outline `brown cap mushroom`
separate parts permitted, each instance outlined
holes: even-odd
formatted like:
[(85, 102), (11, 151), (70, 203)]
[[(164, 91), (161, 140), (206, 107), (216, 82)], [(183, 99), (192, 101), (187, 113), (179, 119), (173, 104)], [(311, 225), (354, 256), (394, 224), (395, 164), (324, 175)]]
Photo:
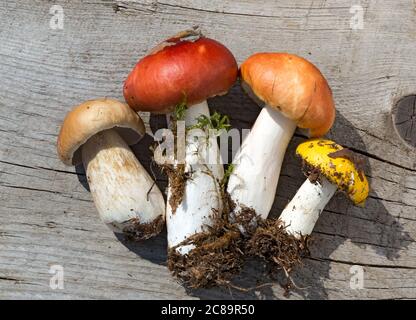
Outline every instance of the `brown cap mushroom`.
[(137, 239), (146, 239), (159, 233), (163, 227), (165, 214), (165, 205), (163, 196), (151, 177), (142, 166), (131, 150), (128, 145), (137, 143), (143, 136), (145, 132), (143, 121), (129, 106), (115, 100), (104, 98), (85, 102), (78, 106), (68, 113), (63, 123), (58, 137), (57, 150), (60, 159), (67, 165), (83, 163), (92, 196), (97, 209), (102, 220), (115, 232), (122, 232), (130, 235)]
[(87, 101), (72, 109), (67, 115), (61, 127), (57, 144), (57, 152), (62, 162), (67, 165), (76, 165), (82, 163), (80, 148), (88, 139), (99, 132), (109, 129), (115, 128), (119, 134), (128, 145), (136, 144), (145, 135), (145, 128), (143, 122), (139, 116), (127, 105), (115, 100), (104, 98), (100, 99)]

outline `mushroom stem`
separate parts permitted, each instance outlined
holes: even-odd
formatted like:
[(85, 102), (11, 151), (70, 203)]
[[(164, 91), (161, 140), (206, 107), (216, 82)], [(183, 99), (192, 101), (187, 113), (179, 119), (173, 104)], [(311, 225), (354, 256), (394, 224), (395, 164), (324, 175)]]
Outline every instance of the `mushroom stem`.
[(337, 185), (333, 184), (321, 175), (317, 181), (312, 182), (308, 178), (301, 186), (294, 197), (289, 203), (283, 211), (279, 219), (284, 224), (286, 232), (295, 236), (295, 237), (299, 237), (311, 234), (314, 227), (321, 213), (326, 205), (335, 193), (337, 189)]
[(133, 231), (139, 239), (147, 239), (160, 232), (163, 223), (164, 207), (164, 199), (158, 187), (154, 185), (154, 181), (137, 159), (127, 144), (113, 128), (98, 133), (91, 137), (82, 147), (82, 158), (90, 189), (93, 198), (101, 219), (115, 232)]
[[(168, 247), (171, 248), (176, 246), (193, 235), (208, 229), (206, 227), (213, 224), (214, 214), (222, 209), (222, 198), (219, 183), (224, 174), (223, 167), (220, 160), (219, 150), (216, 139), (209, 138), (206, 134), (201, 131), (202, 136), (195, 140), (192, 132), (186, 132), (185, 159), (185, 172), (188, 176), (185, 182), (183, 199), (174, 212), (170, 205), (170, 199), (174, 191), (169, 182), (168, 189), (167, 213), (166, 218), (168, 240)], [(205, 101), (187, 108), (185, 116), (185, 126), (189, 127), (197, 123), (197, 118), (201, 115), (210, 116), (209, 108)], [(194, 249), (194, 245), (185, 245), (177, 248), (177, 252), (183, 255)], [(166, 115), (169, 123), (170, 115)], [(204, 161), (209, 158), (208, 162)]]
[(266, 219), (273, 204), (284, 155), (290, 140), (293, 135), (296, 128), (296, 123), (277, 111), (266, 105), (260, 113), (251, 131), (243, 142), (239, 151), (233, 161), (234, 169), (229, 179), (227, 190), (236, 205), (234, 212), (236, 214), (244, 207), (253, 208), (259, 216)]

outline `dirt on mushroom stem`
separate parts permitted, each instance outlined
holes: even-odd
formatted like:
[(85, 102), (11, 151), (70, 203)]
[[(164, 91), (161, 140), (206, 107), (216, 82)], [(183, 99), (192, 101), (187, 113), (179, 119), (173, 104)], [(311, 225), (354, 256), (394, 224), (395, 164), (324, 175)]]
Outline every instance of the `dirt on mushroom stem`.
[(294, 285), (290, 275), (294, 268), (302, 265), (302, 261), (304, 257), (309, 256), (309, 246), (310, 236), (302, 236), (298, 238), (286, 232), (285, 227), (278, 218), (268, 219), (260, 219), (257, 222), (258, 225), (256, 229), (250, 236), (245, 246), (245, 252), (250, 256), (260, 257), (266, 264), (271, 274), (275, 273), (279, 270), (283, 270), (286, 279), (286, 283), (282, 284), (285, 288), (287, 293)]
[[(286, 232), (285, 227), (278, 218), (273, 218), (263, 219), (251, 208), (246, 207), (240, 205), (241, 209), (237, 212), (232, 214), (233, 226), (240, 231), (239, 240), (234, 242), (238, 245), (238, 251), (243, 253), (241, 258), (256, 257), (264, 261), (269, 270), (270, 276), (283, 269), (286, 283), (280, 283), (285, 289), (287, 295), (290, 291), (295, 285), (292, 280), (291, 273), (295, 267), (302, 265), (303, 258), (310, 255), (309, 248), (311, 237), (307, 235), (303, 235), (296, 237)], [(319, 168), (308, 166), (305, 161), (303, 165), (304, 172), (313, 183), (319, 182), (321, 175)], [(233, 212), (236, 207), (228, 196), (229, 211)]]
[[(168, 267), (172, 274), (180, 279), (184, 285), (192, 289), (226, 285), (233, 276), (241, 271), (245, 258), (245, 254), (244, 250), (247, 239), (241, 233), (238, 225), (244, 223), (243, 219), (230, 222), (229, 217), (230, 210), (234, 206), (228, 194), (222, 192), (224, 207), (221, 212), (214, 212), (214, 220), (212, 226), (207, 226), (207, 230), (194, 235), (169, 250), (168, 255)], [(191, 244), (195, 246), (189, 253), (183, 255), (176, 250), (179, 247)]]
[(302, 171), (307, 178), (308, 178), (310, 182), (315, 184), (320, 181), (320, 176), (321, 178), (322, 173), (319, 167), (315, 167), (310, 165), (304, 160), (302, 162)]
[(133, 241), (137, 241), (146, 240), (160, 233), (163, 228), (165, 222), (162, 216), (160, 216), (150, 223), (144, 224), (140, 222), (138, 218), (133, 218), (127, 222), (127, 226), (123, 228), (123, 232), (128, 240)]
[(183, 200), (184, 195), (185, 191), (186, 181), (191, 177), (185, 171), (185, 164), (169, 165), (171, 164), (161, 164), (160, 167), (162, 171), (168, 176), (169, 183), (169, 187), (171, 190), (171, 195), (169, 198), (169, 204), (171, 208), (173, 214), (175, 213), (177, 208)]
[[(171, 190), (171, 195), (168, 200), (173, 214), (175, 213), (177, 208), (183, 200), (187, 180), (191, 175), (185, 172), (186, 167), (184, 163), (171, 164), (165, 163), (157, 163), (161, 171), (167, 175), (169, 183), (169, 187)], [(177, 153), (178, 136), (177, 133), (177, 122), (184, 120), (187, 107), (186, 98), (185, 93), (184, 96), (183, 101), (177, 104), (172, 112), (170, 118), (171, 124), (171, 128), (174, 138), (174, 155), (178, 154)], [(151, 147), (151, 151), (155, 151), (157, 145), (156, 143)], [(154, 157), (152, 160), (154, 161)]]
[[(302, 264), (302, 258), (309, 254), (308, 247), (309, 237), (302, 237), (298, 239), (286, 232), (279, 219), (263, 219), (251, 208), (243, 207), (237, 215), (230, 221), (230, 213), (236, 206), (225, 191), (223, 194), (224, 208), (223, 212), (215, 212), (214, 224), (207, 229), (207, 231), (196, 234), (169, 250), (168, 255), (168, 267), (172, 274), (181, 280), (184, 285), (192, 289), (216, 286), (229, 286), (231, 278), (242, 270), (244, 262), (251, 257), (257, 257), (263, 260), (268, 268), (270, 276), (280, 270), (284, 270), (286, 282), (281, 284), (288, 291), (293, 285), (289, 274), (295, 266)], [(182, 256), (176, 249), (181, 246), (191, 244), (196, 247), (187, 254)], [(243, 290), (245, 288), (237, 288)]]

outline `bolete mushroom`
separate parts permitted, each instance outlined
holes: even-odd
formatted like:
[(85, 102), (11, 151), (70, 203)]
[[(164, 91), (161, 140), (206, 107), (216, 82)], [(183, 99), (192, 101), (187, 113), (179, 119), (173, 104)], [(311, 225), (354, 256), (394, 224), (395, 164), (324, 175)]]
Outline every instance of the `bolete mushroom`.
[[(201, 116), (209, 119), (210, 113), (206, 99), (219, 95), (225, 94), (236, 81), (238, 68), (235, 58), (225, 46), (215, 40), (205, 37), (200, 33), (194, 30), (182, 32), (166, 40), (151, 50), (149, 54), (140, 60), (128, 76), (124, 86), (124, 97), (128, 104), (135, 110), (166, 114), (169, 125), (174, 126), (174, 122), (182, 119), (172, 119), (175, 107), (186, 99), (186, 108), (183, 120), (187, 128), (196, 125)], [(188, 137), (187, 133), (185, 151), (185, 163), (174, 163), (174, 169), (177, 174), (188, 176), (182, 181), (184, 185), (180, 191), (174, 186), (173, 179), (169, 178), (167, 209), (167, 221), (168, 245), (170, 249), (174, 248), (183, 255), (188, 253), (195, 245), (177, 246), (194, 234), (207, 230), (207, 226), (212, 224), (214, 213), (222, 210), (222, 199), (218, 182), (223, 176), (223, 167), (219, 158), (219, 153), (216, 141), (209, 143), (200, 139), (196, 142)], [(218, 155), (210, 158), (211, 163), (204, 163), (198, 160), (207, 158), (203, 155)], [(183, 172), (179, 173), (181, 167)]]
[(253, 209), (260, 216), (264, 219), (268, 216), (274, 200), (282, 163), (289, 142), (297, 126), (308, 129), (311, 137), (323, 136), (332, 126), (335, 116), (335, 109), (331, 91), (326, 80), (319, 70), (311, 63), (304, 59), (295, 55), (284, 53), (257, 53), (248, 58), (241, 66), (241, 84), (243, 88), (255, 101), (264, 106), (253, 126), (233, 161), (234, 169), (229, 179), (227, 190), (236, 206), (232, 215), (237, 215), (244, 207)]
[(299, 189), (296, 194), (283, 211), (279, 218), (284, 227), (285, 231), (293, 235), (298, 238), (305, 236), (310, 235), (322, 211), (337, 190), (340, 190), (346, 194), (355, 205), (363, 206), (370, 190), (360, 162), (352, 151), (346, 149), (332, 141), (321, 139), (314, 139), (300, 144), (296, 150), (296, 154), (302, 158), (308, 177)]
[(137, 239), (147, 239), (159, 233), (163, 227), (165, 214), (165, 206), (163, 196), (151, 177), (136, 158), (129, 146), (137, 143), (145, 133), (144, 125), (139, 115), (128, 106), (115, 100), (105, 98), (85, 102), (75, 107), (67, 114), (61, 127), (57, 143), (57, 153), (65, 165), (77, 165), (83, 162), (90, 190), (101, 219), (116, 233), (126, 233), (133, 236)]

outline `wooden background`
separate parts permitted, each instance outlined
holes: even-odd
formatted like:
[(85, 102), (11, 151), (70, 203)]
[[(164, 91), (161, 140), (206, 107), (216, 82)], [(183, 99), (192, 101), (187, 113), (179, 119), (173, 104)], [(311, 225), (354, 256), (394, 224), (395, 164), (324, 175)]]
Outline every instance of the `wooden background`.
[[(332, 87), (337, 107), (337, 121), (328, 136), (366, 157), (366, 172), (371, 182), (372, 190), (365, 209), (353, 207), (342, 194), (335, 196), (322, 215), (313, 234), (312, 256), (296, 274), (295, 281), (302, 290), (295, 290), (290, 299), (416, 298), (416, 151), (404, 145), (393, 130), (391, 118), (392, 105), (401, 96), (416, 92), (416, 2), (409, 0), (392, 1), (358, 0), (354, 1), (306, 0), (263, 1), (247, 0), (190, 1), (156, 0), (116, 1), (112, 0), (62, 1), (19, 0), (0, 2), (0, 298), (111, 298), (166, 299), (211, 298), (283, 299), (283, 289), (277, 285), (247, 292), (223, 289), (187, 291), (171, 278), (166, 267), (166, 234), (141, 244), (133, 244), (117, 237), (100, 222), (88, 191), (83, 168), (66, 167), (57, 160), (55, 145), (60, 124), (70, 107), (88, 99), (105, 96), (122, 99), (122, 83), (129, 71), (146, 50), (173, 33), (198, 25), (209, 36), (221, 41), (233, 51), (239, 63), (256, 51), (286, 51), (306, 57), (321, 69)], [(235, 85), (228, 96), (210, 99), (211, 109), (229, 114), (235, 127), (250, 128), (260, 110)], [(293, 157), (294, 147), (305, 138), (299, 131), (292, 141), (285, 160), (273, 212), (277, 215), (304, 180), (298, 160)], [(253, 261), (236, 281), (238, 285), (253, 286), (262, 278), (260, 263)], [(64, 290), (51, 290), (49, 269), (54, 263), (64, 266)], [(51, 30), (49, 9), (54, 3), (63, 6), (65, 18), (63, 30)], [(351, 4), (363, 6), (364, 26), (363, 30), (351, 30)], [(364, 268), (364, 289), (350, 289), (351, 269), (354, 264)], [(149, 166), (148, 147), (152, 139), (148, 136), (134, 149), (141, 162)], [(150, 127), (157, 127), (163, 122), (160, 118), (151, 118)], [(164, 189), (165, 179), (160, 176), (159, 184)]]

